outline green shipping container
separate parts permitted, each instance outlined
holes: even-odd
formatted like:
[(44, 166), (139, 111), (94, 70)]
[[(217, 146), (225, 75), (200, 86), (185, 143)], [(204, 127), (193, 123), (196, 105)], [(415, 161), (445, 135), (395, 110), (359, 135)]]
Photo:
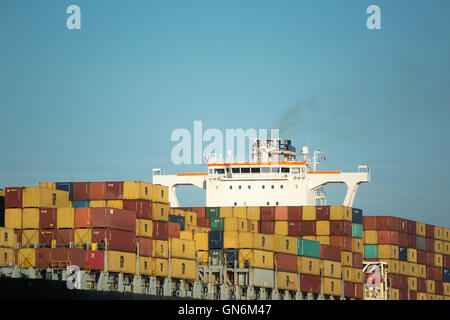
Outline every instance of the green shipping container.
[(224, 231), (224, 218), (211, 218), (211, 230), (214, 231)]
[(297, 255), (302, 256), (304, 256), (314, 258), (320, 258), (320, 242), (311, 240), (303, 239), (297, 239)]
[(378, 259), (378, 245), (370, 244), (369, 245), (365, 245), (364, 256), (367, 259)]
[(363, 234), (363, 225), (361, 224), (352, 224), (352, 237), (355, 238), (361, 238), (362, 240)]
[(206, 210), (206, 217), (209, 218), (219, 218), (220, 216), (220, 208), (218, 207), (207, 207)]
[(209, 249), (208, 257), (214, 259), (212, 258), (216, 258), (223, 262), (224, 260), (224, 250), (222, 249), (211, 249), (210, 251)]

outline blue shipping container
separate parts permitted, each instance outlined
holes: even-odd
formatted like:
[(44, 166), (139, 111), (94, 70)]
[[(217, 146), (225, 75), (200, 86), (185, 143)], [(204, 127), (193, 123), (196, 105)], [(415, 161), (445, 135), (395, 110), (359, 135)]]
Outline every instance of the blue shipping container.
[(55, 185), (56, 185), (56, 189), (59, 190), (69, 192), (69, 200), (72, 201), (73, 199), (73, 183), (71, 182), (56, 182)]
[(171, 222), (175, 222), (180, 224), (180, 231), (184, 231), (185, 229), (185, 217), (181, 216), (173, 215), (169, 214), (168, 217), (168, 221)]
[(237, 266), (239, 266), (238, 259), (238, 249), (227, 249), (225, 250), (226, 262), (227, 266), (232, 267), (234, 267), (234, 263), (235, 261), (237, 262)]
[(221, 231), (209, 231), (208, 234), (208, 243), (209, 249), (223, 249), (223, 232)]
[(450, 269), (443, 269), (443, 281), (445, 282), (449, 282), (450, 284)]
[(74, 208), (85, 207), (89, 207), (89, 201), (74, 201), (73, 200), (72, 205)]
[(405, 247), (399, 247), (399, 260), (403, 261), (407, 261), (407, 248)]
[(363, 224), (363, 211), (361, 209), (353, 208), (352, 209), (352, 223), (359, 224)]

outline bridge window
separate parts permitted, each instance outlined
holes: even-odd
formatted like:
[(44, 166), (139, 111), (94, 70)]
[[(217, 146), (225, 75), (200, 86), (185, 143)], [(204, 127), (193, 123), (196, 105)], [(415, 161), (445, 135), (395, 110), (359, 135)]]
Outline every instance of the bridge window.
[(230, 184), (229, 189), (232, 189), (232, 186)]
[(284, 186), (282, 185), (280, 185), (280, 189), (283, 189)]
[(270, 168), (271, 169), (270, 167), (262, 167), (261, 169), (263, 174), (264, 173), (270, 173), (271, 172)]
[(234, 202), (234, 206), (237, 206), (237, 202)]
[(240, 184), (238, 188), (241, 189), (241, 185)]
[(240, 173), (240, 168), (232, 168), (232, 173)]
[(274, 173), (279, 173), (280, 172), (280, 168), (278, 167), (273, 167), (272, 169), (271, 167), (271, 172)]
[(209, 174), (213, 174), (214, 170), (213, 169), (209, 169)]
[(215, 174), (225, 174), (225, 169), (215, 169)]
[(267, 202), (267, 206), (271, 205), (269, 204), (271, 203)]
[(300, 168), (292, 168), (292, 171), (290, 172), (295, 173), (300, 173)]
[(262, 189), (265, 189), (265, 185), (262, 185)]
[(248, 185), (248, 189), (251, 189), (251, 187), (252, 186)]
[(274, 185), (272, 185), (271, 188), (274, 189)]
[(277, 207), (279, 204), (279, 202), (276, 202)]
[(281, 170), (282, 173), (289, 173), (290, 172), (290, 168), (288, 167), (282, 167)]
[(251, 173), (260, 173), (261, 172), (261, 168), (251, 168)]
[(241, 173), (250, 173), (250, 168), (241, 168)]

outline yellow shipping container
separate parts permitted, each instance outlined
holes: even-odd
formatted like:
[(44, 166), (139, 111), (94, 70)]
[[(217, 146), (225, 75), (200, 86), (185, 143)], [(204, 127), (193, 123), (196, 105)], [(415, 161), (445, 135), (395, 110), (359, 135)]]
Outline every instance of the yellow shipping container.
[(27, 230), (23, 230), (22, 232), (21, 247), (26, 248), (38, 248), (39, 246), (39, 229), (29, 229)]
[(152, 220), (140, 219), (136, 219), (136, 236), (140, 237), (144, 237), (151, 238), (153, 233), (153, 222)]
[(434, 229), (434, 239), (439, 240), (444, 240), (444, 228), (442, 227), (435, 226)]
[(426, 284), (427, 292), (428, 293), (434, 294), (435, 292), (435, 281), (433, 280), (426, 280)]
[(260, 207), (256, 206), (257, 207), (247, 207), (247, 218), (248, 220), (259, 221), (260, 219)]
[(237, 218), (224, 218), (224, 231), (232, 231), (247, 232), (249, 231), (247, 219)]
[(204, 264), (204, 265), (208, 264), (208, 251), (197, 251), (197, 260), (199, 263), (200, 264)]
[(185, 215), (186, 211), (181, 209), (171, 208), (170, 210), (170, 214), (173, 215), (185, 217)]
[(195, 259), (196, 257), (196, 245), (195, 247), (196, 242), (193, 240), (189, 240), (174, 238), (170, 238), (169, 241), (169, 247), (171, 250), (171, 256), (175, 258), (188, 259)]
[(139, 274), (142, 275), (153, 275), (154, 273), (154, 259), (149, 257), (145, 257), (139, 256), (140, 257), (136, 257), (136, 259), (139, 259)]
[(316, 224), (316, 236), (329, 236), (330, 234), (330, 221), (317, 221)]
[(220, 217), (223, 218), (232, 218), (233, 216), (233, 207), (220, 207)]
[(363, 232), (364, 245), (365, 244), (378, 244), (378, 234), (376, 230), (367, 230)]
[[(164, 221), (168, 221), (168, 213), (169, 207), (168, 209), (168, 205), (169, 204), (152, 202), (152, 219), (155, 220)], [(185, 226), (187, 224), (186, 222)]]
[(362, 283), (364, 281), (364, 277), (362, 269), (354, 268), (352, 268), (352, 282), (357, 283)]
[(440, 253), (440, 254), (444, 253), (445, 249), (444, 251), (444, 242), (440, 240), (435, 240), (434, 243), (434, 252), (436, 253)]
[(103, 200), (91, 200), (89, 203), (89, 207), (107, 207), (107, 201)]
[(350, 267), (342, 267), (343, 280), (348, 282), (352, 282), (353, 281), (352, 272), (352, 268)]
[(303, 236), (300, 238), (313, 241), (316, 241), (316, 237), (314, 236)]
[(364, 252), (363, 240), (358, 238), (352, 238), (352, 252), (359, 253), (363, 254)]
[(435, 295), (435, 300), (444, 300), (444, 296), (442, 295)]
[(196, 261), (194, 260), (183, 259), (173, 258), (175, 259), (171, 259), (171, 277), (176, 279), (180, 279), (195, 280), (196, 278), (196, 268), (197, 270)]
[(400, 274), (400, 269), (399, 260), (389, 259), (384, 259), (388, 265), (388, 272), (394, 274)]
[(74, 247), (79, 248), (89, 248), (89, 246), (92, 242), (92, 229), (75, 229), (74, 234)]
[(417, 300), (429, 300), (427, 299), (427, 295), (426, 293), (418, 292), (417, 293)]
[(155, 262), (154, 271), (155, 276), (163, 277), (167, 277), (168, 275), (168, 261), (167, 259), (155, 258), (154, 260)]
[(443, 291), (445, 296), (450, 296), (450, 282), (443, 282)]
[(195, 232), (193, 235), (196, 245), (196, 249), (200, 251), (205, 251), (209, 250), (208, 243), (208, 233), (199, 233)]
[(168, 249), (169, 245), (168, 241), (164, 240), (153, 240), (152, 243), (152, 256), (157, 258), (161, 258), (168, 259)]
[(168, 203), (168, 187), (157, 184), (153, 184), (152, 187), (152, 201), (156, 202), (167, 203)]
[(444, 241), (450, 242), (450, 228), (444, 228)]
[(238, 232), (236, 231), (224, 231), (223, 234), (223, 247), (226, 249), (235, 248), (239, 248), (239, 239)]
[(292, 254), (296, 255), (297, 253), (297, 238), (288, 236), (284, 236), (274, 235), (274, 251), (276, 252)]
[(75, 208), (58, 208), (57, 211), (57, 228), (69, 228), (74, 229), (74, 224), (75, 218), (74, 220), (75, 214)]
[(22, 223), (23, 209), (19, 208), (8, 208), (10, 209), (5, 209), (5, 227), (9, 228), (18, 229), (22, 229)]
[(441, 254), (435, 253), (434, 256), (434, 265), (435, 267), (439, 267), (442, 268), (443, 266), (443, 255)]
[(23, 190), (23, 208), (51, 208), (70, 207), (71, 204), (69, 200), (69, 193), (65, 191), (38, 187), (28, 187)]
[(117, 272), (131, 274), (136, 274), (136, 256), (134, 253), (114, 251), (110, 250), (107, 253), (107, 272)]
[(443, 254), (448, 255), (450, 255), (450, 242), (444, 241), (444, 246), (443, 244), (444, 249), (443, 250)]
[(418, 264), (416, 264), (417, 270), (417, 277), (420, 278), (426, 278), (426, 265)]
[(298, 289), (298, 274), (294, 273), (282, 272), (277, 272), (277, 285), (278, 289), (283, 290), (297, 291)]
[(426, 235), (426, 230), (425, 225), (424, 223), (416, 222), (416, 233), (418, 236), (422, 236), (425, 237)]
[(320, 244), (325, 245), (330, 245), (330, 236), (316, 236), (316, 241), (320, 242)]
[(48, 182), (41, 182), (40, 184), (39, 182), (39, 187), (44, 188), (52, 189), (56, 189), (56, 183)]
[(106, 206), (110, 208), (123, 209), (123, 200), (110, 200), (106, 201)]
[(391, 289), (391, 295), (390, 300), (399, 300), (400, 298), (400, 296), (399, 289)]
[(302, 274), (315, 275), (320, 275), (321, 265), (321, 260), (317, 258), (313, 258), (301, 256), (297, 256), (297, 264), (299, 268), (300, 266), (300, 271)]
[(399, 248), (398, 246), (390, 245), (378, 245), (378, 258), (381, 259), (393, 259), (398, 260), (399, 258)]
[(233, 207), (233, 217), (238, 218), (247, 219), (247, 207), (244, 207), (240, 206), (238, 207)]
[(330, 206), (330, 220), (341, 220), (348, 221), (352, 222), (352, 208), (344, 206)]
[(341, 296), (341, 280), (339, 280), (331, 278), (323, 278), (323, 292), (325, 295), (336, 296)]
[(197, 225), (197, 213), (192, 211), (186, 211), (185, 214), (185, 224), (190, 225), (198, 226)]
[(0, 266), (12, 266), (15, 264), (14, 257), (14, 249), (10, 248), (0, 248)]
[(252, 220), (246, 220), (248, 221), (249, 229), (250, 232), (257, 233), (259, 232), (259, 225), (258, 221)]
[(278, 235), (282, 235), (287, 236), (288, 234), (288, 221), (275, 221), (275, 234)]
[(197, 233), (204, 232), (205, 232), (205, 228), (199, 227), (194, 225), (190, 225), (188, 224), (186, 225), (185, 226), (185, 231), (189, 231)]
[(254, 249), (273, 251), (274, 247), (274, 236), (272, 235), (263, 234), (247, 232), (239, 232), (239, 248)]
[(345, 266), (352, 267), (352, 252), (341, 251), (341, 262), (342, 266)]
[(409, 269), (409, 273), (408, 275), (412, 277), (418, 277), (419, 271), (418, 265), (416, 263), (412, 262), (408, 262)]
[(274, 264), (273, 263), (273, 252), (267, 251), (248, 249), (240, 249), (239, 252), (239, 258), (240, 268), (250, 266), (254, 268), (273, 269)]
[(408, 248), (407, 251), (407, 261), (410, 262), (417, 263), (417, 250), (412, 248)]
[(0, 190), (0, 197), (5, 197), (5, 190), (1, 189)]
[(409, 289), (413, 291), (417, 291), (417, 278), (415, 277), (408, 277), (408, 281)]
[(25, 229), (39, 229), (39, 223), (40, 209), (36, 208), (25, 208), (23, 209), (22, 222), (22, 228)]
[(189, 240), (194, 240), (194, 233), (190, 231), (180, 231), (180, 239)]
[(36, 264), (35, 249), (29, 248), (20, 248), (22, 249), (18, 249), (18, 266), (21, 267), (35, 267)]
[(408, 262), (404, 261), (399, 261), (400, 272), (399, 270), (400, 275), (404, 275), (408, 276), (409, 274), (410, 269), (409, 264)]
[(0, 227), (0, 247), (5, 248), (10, 248), (14, 249), (16, 246), (15, 238), (15, 234), (14, 229), (10, 228)]
[(316, 220), (316, 207), (314, 206), (303, 206), (302, 209), (302, 216), (303, 220), (307, 220), (312, 221)]
[(341, 279), (341, 263), (335, 261), (321, 260), (321, 268), (323, 272), (324, 277)]
[(152, 200), (152, 185), (149, 183), (138, 181), (124, 181), (123, 186), (123, 199), (130, 200), (135, 200), (139, 199), (144, 200)]

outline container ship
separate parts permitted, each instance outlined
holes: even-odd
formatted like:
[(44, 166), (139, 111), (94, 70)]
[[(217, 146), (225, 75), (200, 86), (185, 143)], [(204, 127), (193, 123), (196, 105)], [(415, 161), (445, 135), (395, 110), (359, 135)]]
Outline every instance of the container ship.
[[(366, 165), (359, 165), (356, 172), (318, 171), (321, 153), (315, 150), (310, 158), (308, 147), (302, 147), (299, 160), (290, 140), (266, 139), (253, 142), (251, 158), (247, 160), (225, 159), (211, 155), (207, 160), (208, 172), (165, 175), (163, 169), (153, 169), (153, 183), (139, 181), (87, 182), (44, 182), (32, 187), (7, 187), (0, 192), (0, 278), (2, 295), (10, 299), (28, 297), (32, 299), (36, 292), (41, 292), (40, 297), (76, 299), (170, 299), (233, 300), (450, 300), (450, 229), (392, 216), (363, 216), (363, 210), (352, 207), (359, 184), (370, 182), (370, 168)], [(206, 190), (206, 207), (183, 207), (179, 205), (175, 188), (181, 185), (192, 185)], [(328, 206), (324, 187), (328, 183), (342, 183), (348, 186), (343, 204)]]

